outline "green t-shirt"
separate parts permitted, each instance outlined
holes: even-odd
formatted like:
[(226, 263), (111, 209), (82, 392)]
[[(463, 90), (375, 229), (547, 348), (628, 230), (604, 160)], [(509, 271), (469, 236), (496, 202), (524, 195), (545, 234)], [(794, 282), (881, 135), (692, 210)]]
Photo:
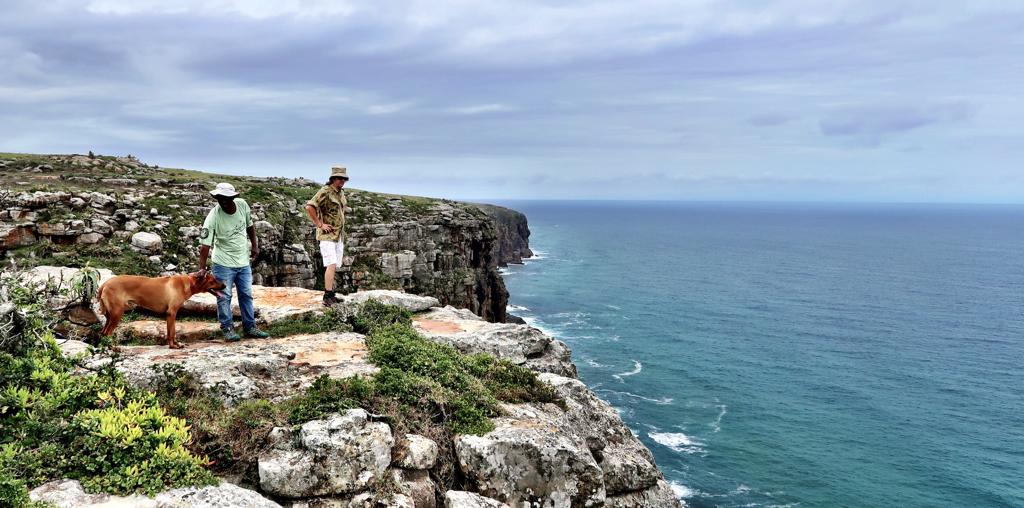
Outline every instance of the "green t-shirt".
[(253, 225), (250, 207), (246, 201), (237, 198), (233, 201), (236, 205), (236, 210), (234, 214), (229, 214), (223, 211), (219, 205), (213, 207), (205, 219), (200, 235), (200, 244), (212, 247), (212, 264), (233, 268), (241, 268), (249, 265), (250, 247), (246, 229)]

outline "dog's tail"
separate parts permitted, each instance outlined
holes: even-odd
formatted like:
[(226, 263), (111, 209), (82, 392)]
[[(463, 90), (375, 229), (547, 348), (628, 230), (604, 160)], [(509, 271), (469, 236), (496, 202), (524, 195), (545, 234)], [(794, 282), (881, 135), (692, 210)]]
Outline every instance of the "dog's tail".
[(99, 306), (100, 313), (106, 316), (106, 310), (102, 296), (103, 291), (106, 285), (105, 283), (99, 287), (96, 292), (96, 298), (98, 302)]

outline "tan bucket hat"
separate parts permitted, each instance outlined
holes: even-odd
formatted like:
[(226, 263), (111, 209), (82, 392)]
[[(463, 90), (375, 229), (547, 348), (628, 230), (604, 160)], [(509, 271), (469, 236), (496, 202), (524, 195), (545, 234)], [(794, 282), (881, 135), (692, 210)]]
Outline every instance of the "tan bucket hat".
[(343, 166), (332, 166), (332, 171), (330, 178), (340, 177), (346, 180), (350, 179), (347, 173), (347, 168)]

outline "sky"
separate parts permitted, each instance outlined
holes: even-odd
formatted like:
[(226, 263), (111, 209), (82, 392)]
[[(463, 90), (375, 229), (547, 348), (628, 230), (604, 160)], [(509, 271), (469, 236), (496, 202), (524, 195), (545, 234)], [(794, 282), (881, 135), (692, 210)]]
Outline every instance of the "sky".
[(0, 152), (134, 154), (147, 163), (233, 174), (325, 178), (332, 163), (348, 166), (353, 188), (461, 199), (640, 199), (1024, 203), (1024, 1), (786, 0), (479, 1), (207, 0), (0, 0)]

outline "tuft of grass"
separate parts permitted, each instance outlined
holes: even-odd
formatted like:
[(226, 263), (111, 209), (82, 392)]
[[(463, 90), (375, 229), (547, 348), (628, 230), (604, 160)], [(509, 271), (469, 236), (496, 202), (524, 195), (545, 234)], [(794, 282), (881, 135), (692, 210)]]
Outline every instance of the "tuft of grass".
[(321, 313), (309, 313), (296, 317), (275, 322), (263, 329), (273, 337), (281, 337), (304, 334), (313, 334), (329, 332), (350, 332), (354, 329), (347, 321), (346, 316), (340, 311), (333, 308), (329, 308)]
[(401, 325), (406, 327), (410, 327), (412, 322), (412, 313), (405, 309), (397, 306), (384, 304), (376, 300), (371, 299), (362, 304), (354, 319), (354, 327), (357, 332), (365, 334), (370, 334), (379, 329), (394, 325)]

